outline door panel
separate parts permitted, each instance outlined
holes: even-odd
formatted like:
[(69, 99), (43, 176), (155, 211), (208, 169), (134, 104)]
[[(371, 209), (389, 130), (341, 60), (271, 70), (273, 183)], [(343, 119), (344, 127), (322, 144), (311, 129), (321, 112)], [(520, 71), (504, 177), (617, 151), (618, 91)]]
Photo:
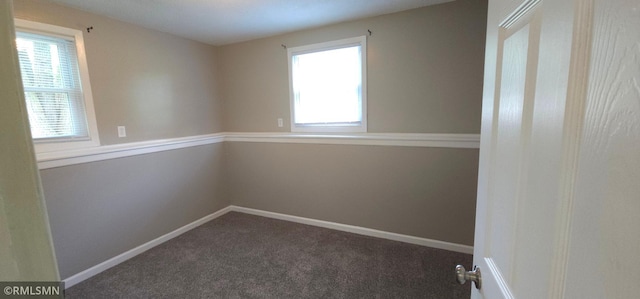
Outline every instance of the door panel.
[(520, 1), (496, 0), (489, 2), (481, 142), (474, 261), (482, 271), (483, 289), (473, 289), (472, 298), (635, 298), (640, 291), (640, 260), (637, 255), (640, 249), (640, 129), (640, 3), (636, 0), (532, 0)]
[(490, 235), (488, 253), (494, 258), (494, 262), (505, 277), (509, 277), (511, 272), (510, 268), (513, 263), (513, 254), (511, 248), (515, 241), (516, 221), (522, 165), (521, 160), (523, 139), (527, 137), (522, 135), (523, 126), (522, 121), (527, 71), (527, 61), (529, 29), (528, 24), (504, 40), (500, 96), (497, 107), (497, 136), (493, 146), (495, 153), (493, 168), (496, 170), (493, 174), (490, 187), (492, 191), (490, 198), (492, 215), (489, 231), (501, 231), (500, 234)]
[(58, 272), (45, 205), (40, 184), (40, 179), (30, 134), (26, 107), (19, 70), (15, 41), (12, 1), (0, 1), (0, 74), (0, 127), (2, 131), (0, 137), (0, 281), (54, 281), (59, 279)]
[(571, 206), (572, 215), (570, 228), (565, 297), (570, 298), (638, 298), (640, 293), (640, 50), (640, 0), (599, 0), (584, 8), (593, 15), (593, 34), (591, 38), (590, 71), (585, 92), (583, 131), (577, 162), (579, 166), (575, 181), (575, 198)]
[[(472, 292), (473, 298), (550, 298), (557, 269), (553, 267), (557, 249), (567, 245), (557, 240), (563, 231), (563, 222), (559, 220), (559, 212), (563, 205), (559, 199), (563, 191), (560, 185), (563, 176), (562, 163), (574, 157), (575, 153), (564, 153), (563, 136), (577, 132), (565, 130), (566, 91), (570, 80), (570, 72), (574, 7), (569, 1), (535, 1), (520, 1), (518, 6), (514, 6), (512, 1), (490, 1), (488, 27), (480, 168), (474, 261), (482, 270), (484, 288)], [(495, 55), (495, 62), (490, 56)]]

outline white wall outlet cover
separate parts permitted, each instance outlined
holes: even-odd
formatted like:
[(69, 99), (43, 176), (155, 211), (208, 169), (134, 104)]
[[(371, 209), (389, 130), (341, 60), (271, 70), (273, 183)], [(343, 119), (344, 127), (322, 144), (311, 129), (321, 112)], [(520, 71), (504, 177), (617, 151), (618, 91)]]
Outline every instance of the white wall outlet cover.
[(125, 126), (119, 126), (117, 127), (118, 133), (118, 137), (126, 137), (126, 130)]
[(283, 119), (281, 118), (279, 118), (277, 119), (278, 123), (278, 127), (283, 127)]

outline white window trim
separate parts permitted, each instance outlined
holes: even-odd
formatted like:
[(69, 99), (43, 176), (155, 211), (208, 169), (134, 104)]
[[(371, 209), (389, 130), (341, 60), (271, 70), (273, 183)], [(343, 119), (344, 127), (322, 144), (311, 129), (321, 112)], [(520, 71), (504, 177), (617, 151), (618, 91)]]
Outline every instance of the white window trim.
[(16, 30), (37, 34), (43, 34), (61, 38), (72, 39), (75, 41), (77, 54), (80, 79), (84, 101), (87, 125), (88, 127), (89, 139), (80, 141), (58, 141), (44, 140), (40, 141), (34, 140), (34, 144), (36, 153), (61, 151), (82, 148), (95, 147), (100, 145), (97, 124), (94, 107), (85, 49), (84, 45), (83, 32), (79, 30), (26, 20), (18, 19), (14, 19), (15, 26)]
[[(355, 37), (295, 47), (287, 48), (289, 88), (290, 98), (290, 124), (291, 132), (317, 132), (329, 133), (352, 132), (367, 132), (367, 46), (367, 36)], [(302, 54), (327, 50), (343, 48), (357, 45), (361, 45), (362, 87), (361, 93), (362, 97), (362, 120), (360, 125), (333, 125), (329, 124), (325, 125), (300, 125), (295, 123), (295, 101), (293, 89), (292, 66), (292, 56)]]

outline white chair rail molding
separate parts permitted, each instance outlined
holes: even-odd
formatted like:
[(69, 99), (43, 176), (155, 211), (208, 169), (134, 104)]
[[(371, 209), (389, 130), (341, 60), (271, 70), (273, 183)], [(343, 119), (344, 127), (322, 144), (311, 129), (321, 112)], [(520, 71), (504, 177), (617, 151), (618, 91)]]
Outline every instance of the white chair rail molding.
[(343, 145), (362, 145), (395, 146), (458, 148), (466, 148), (475, 149), (479, 148), (480, 134), (437, 134), (425, 133), (419, 134), (397, 133), (361, 133), (337, 134), (287, 133), (238, 132), (224, 132), (212, 134), (138, 142), (109, 145), (60, 151), (40, 152), (36, 154), (39, 168), (44, 169), (132, 156), (222, 142), (247, 142), (280, 143), (328, 144)]

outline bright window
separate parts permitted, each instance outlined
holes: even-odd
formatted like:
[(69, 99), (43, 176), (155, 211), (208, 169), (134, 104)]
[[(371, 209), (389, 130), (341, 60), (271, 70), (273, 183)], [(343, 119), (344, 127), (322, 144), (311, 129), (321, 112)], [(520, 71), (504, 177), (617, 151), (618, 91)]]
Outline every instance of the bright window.
[(366, 132), (366, 36), (298, 47), (288, 49), (290, 82), (291, 114), (291, 129), (295, 132)]
[(16, 20), (16, 44), (32, 137), (38, 152), (60, 150), (73, 148), (99, 145), (92, 100), (81, 31), (39, 23), (21, 20)]

